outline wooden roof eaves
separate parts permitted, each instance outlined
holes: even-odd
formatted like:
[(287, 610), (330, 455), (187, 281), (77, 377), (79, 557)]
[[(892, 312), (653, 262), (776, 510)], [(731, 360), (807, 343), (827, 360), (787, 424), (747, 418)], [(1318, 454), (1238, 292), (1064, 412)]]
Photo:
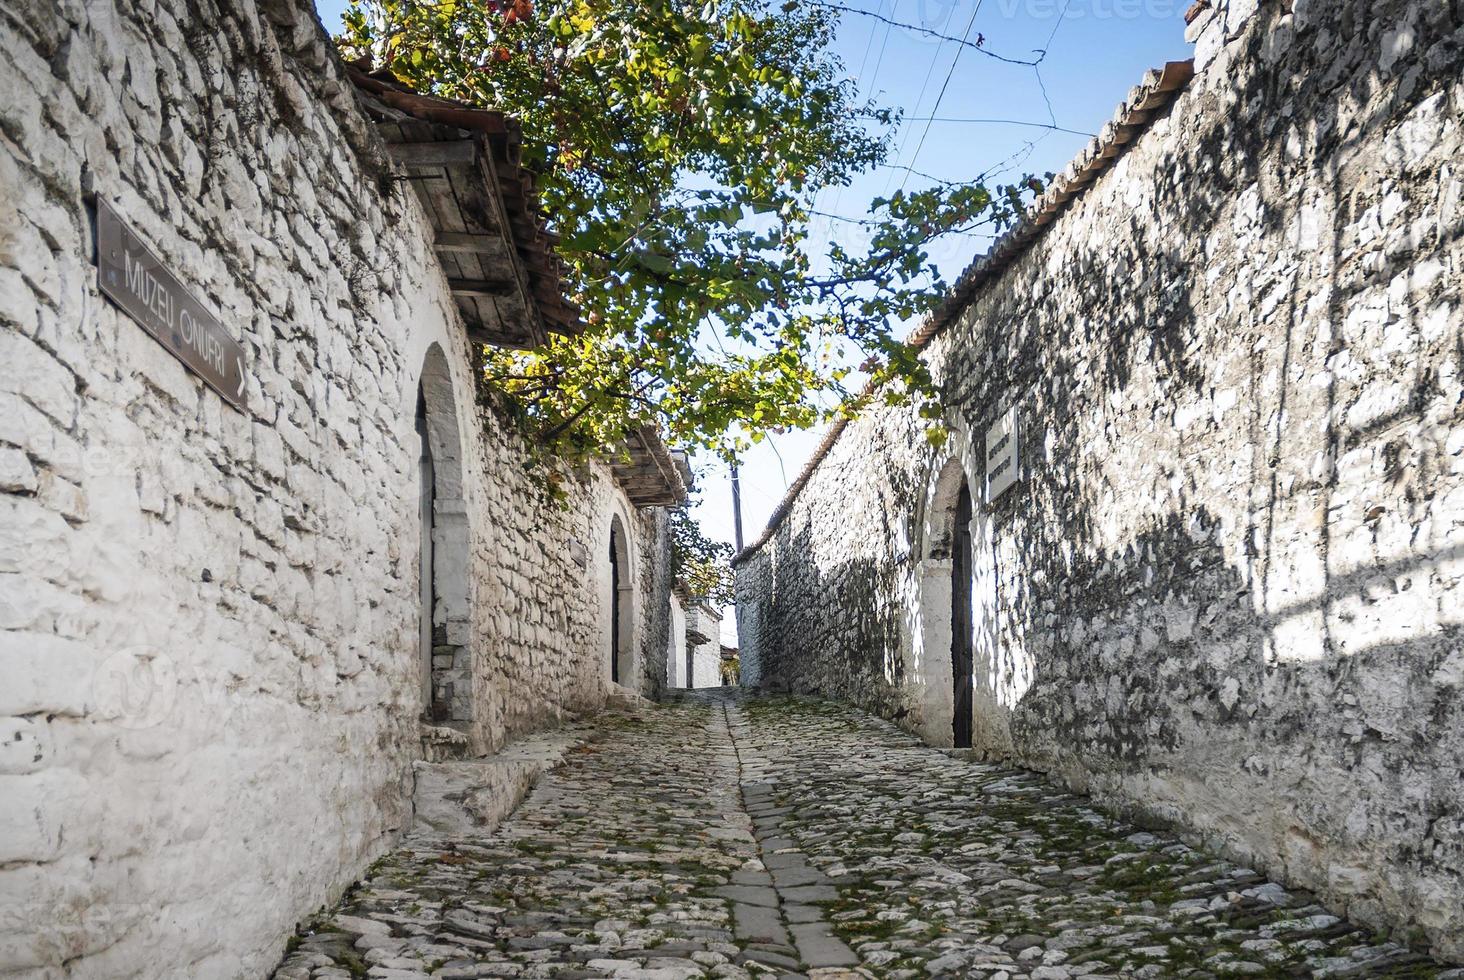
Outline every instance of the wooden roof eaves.
[(559, 237), (546, 227), (539, 203), (534, 175), (521, 165), (521, 130), (516, 120), (498, 111), (476, 108), (449, 100), (414, 92), (385, 72), (369, 73), (349, 64), (345, 70), (355, 88), (395, 114), (439, 126), (473, 142), (481, 150), (474, 155), (486, 171), (483, 182), (487, 199), (494, 201), (517, 264), (522, 265), (523, 301), (535, 326), (531, 329), (535, 343), (542, 343), (550, 332), (575, 336), (585, 329), (578, 306), (563, 295), (564, 265), (554, 249)]

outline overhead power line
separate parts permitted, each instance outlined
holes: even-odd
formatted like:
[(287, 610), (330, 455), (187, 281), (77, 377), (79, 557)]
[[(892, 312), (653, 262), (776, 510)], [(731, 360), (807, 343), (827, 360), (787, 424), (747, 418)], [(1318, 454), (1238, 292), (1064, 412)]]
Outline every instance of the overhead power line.
[(1041, 50), (1041, 56), (1038, 60), (1038, 64), (1032, 65), (1038, 86), (1047, 108), (1051, 122), (1056, 125), (1056, 118), (1050, 98), (1042, 74), (1040, 64), (1046, 57), (1051, 45), (1067, 16), (1070, 0), (1065, 0), (1056, 22)]
[[(887, 22), (875, 63), (865, 95), (872, 97), (883, 62), (885, 53), (893, 25)], [(883, 0), (881, 0), (881, 10), (883, 6)]]
[(1005, 56), (986, 48), (982, 43), (969, 41), (968, 37), (957, 38), (933, 29), (888, 18), (881, 13), (848, 6), (843, 4), (815, 0), (816, 5), (837, 11), (873, 18), (895, 27), (939, 40), (943, 42), (949, 41), (978, 52), (990, 58), (1012, 64), (1029, 66), (1039, 64), (1045, 56), (1045, 51), (1038, 51), (1035, 59), (1022, 59)]
[[(879, 30), (879, 23), (874, 23), (871, 27), (870, 33), (858, 68), (855, 77), (859, 79), (863, 79), (864, 69), (868, 63), (870, 53), (873, 48), (874, 39)], [(883, 5), (884, 0), (880, 0), (881, 10)]]
[(918, 117), (906, 117), (905, 122), (928, 122), (971, 124), (1003, 124), (1045, 129), (1080, 136), (1094, 137), (1096, 134), (1084, 131), (1062, 127), (1054, 124), (1003, 118), (976, 118), (933, 116), (922, 116)]
[[(945, 44), (946, 35), (936, 33), (933, 35), (941, 38), (932, 57), (913, 107), (918, 111), (923, 103), (924, 96), (934, 72), (937, 63)], [(909, 135), (909, 130), (905, 130), (901, 135), (900, 142), (895, 157), (897, 164), (903, 157), (905, 148), (908, 143)], [(891, 175), (890, 179), (886, 181), (882, 194), (888, 193), (889, 187), (894, 175)]]
[[(931, 120), (927, 120), (925, 128), (912, 156), (908, 164), (912, 167), (917, 163), (925, 141), (929, 134), (933, 119), (937, 114), (960, 58), (963, 48), (958, 47), (931, 112)], [(969, 36), (977, 16), (983, 4), (983, 0), (977, 0), (962, 36), (963, 44)], [(909, 177), (908, 173), (900, 185), (902, 191)]]
[[(880, 23), (876, 22), (871, 25), (870, 34), (859, 69), (856, 75), (857, 82), (866, 99), (872, 98), (874, 84), (879, 74), (892, 27), (886, 25), (874, 67), (866, 86), (864, 75), (864, 69), (868, 62), (875, 35), (879, 32)], [(845, 186), (839, 185), (833, 190), (833, 199), (829, 209), (837, 212)], [(815, 208), (823, 198), (827, 188), (823, 188), (816, 196), (813, 203)], [(879, 0), (878, 10), (883, 10), (885, 0)]]

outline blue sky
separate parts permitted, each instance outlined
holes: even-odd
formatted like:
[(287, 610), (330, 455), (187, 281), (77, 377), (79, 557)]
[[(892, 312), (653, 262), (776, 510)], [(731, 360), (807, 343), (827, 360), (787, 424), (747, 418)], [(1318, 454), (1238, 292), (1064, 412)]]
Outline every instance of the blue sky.
[[(1189, 57), (1192, 49), (1183, 40), (1185, 0), (840, 0), (841, 4), (911, 25), (914, 29), (889, 25), (871, 16), (844, 13), (835, 50), (864, 95), (905, 110), (907, 120), (896, 136), (899, 164), (945, 180), (965, 180), (994, 169), (1003, 177), (1062, 170), (1089, 137), (1019, 123), (1047, 124), (1095, 134), (1146, 69)], [(742, 468), (743, 523), (747, 540), (752, 541), (823, 435), (816, 431), (781, 435), (750, 452)], [(923, 180), (892, 168), (869, 173), (841, 192), (822, 195), (817, 208), (853, 218), (863, 214), (870, 200), (901, 187), (918, 188)], [(730, 485), (725, 473), (718, 470), (702, 474), (698, 518), (711, 536), (732, 541)], [(990, 244), (984, 238), (958, 237), (939, 244), (932, 255), (949, 281)], [(1004, 63), (993, 56), (925, 35), (922, 31), (978, 39), (989, 53), (1027, 61), (1046, 51), (1038, 68)], [(317, 0), (327, 30), (337, 31), (344, 0)], [(823, 233), (847, 239), (854, 229), (840, 221), (827, 221)], [(927, 122), (929, 116), (954, 119), (1002, 119), (1016, 122)]]

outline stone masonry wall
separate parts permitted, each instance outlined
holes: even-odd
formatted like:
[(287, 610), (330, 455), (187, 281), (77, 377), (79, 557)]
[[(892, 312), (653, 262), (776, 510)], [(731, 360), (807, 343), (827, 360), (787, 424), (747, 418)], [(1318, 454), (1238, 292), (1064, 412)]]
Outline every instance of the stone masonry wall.
[[(476, 399), (474, 363), (415, 198), (396, 182), (314, 15), (304, 0), (63, 3), (21, 0), (0, 5), (0, 590), (0, 973), (30, 977), (257, 978), (276, 962), (295, 921), (334, 897), (411, 822), (412, 760), (422, 758), (417, 400), (424, 364), (437, 365), (435, 419), (463, 492), (439, 552), (457, 610), (438, 622), (443, 641), (467, 652), (447, 661), (470, 750), (489, 751), (514, 734), (603, 704), (609, 685), (608, 540), (613, 515), (631, 529), (636, 686), (653, 695), (664, 677), (669, 584), (664, 513), (635, 511), (600, 465), (569, 476), (566, 507), (544, 507), (523, 470), (526, 447), (513, 429)], [(228, 406), (96, 289), (93, 200), (105, 198), (243, 343), (252, 379), (245, 414)]]
[(686, 612), (686, 628), (707, 639), (693, 644), (689, 638), (687, 642), (691, 649), (691, 675), (684, 686), (691, 688), (700, 688), (721, 686), (721, 616), (719, 610), (700, 602), (690, 604)]
[[(764, 545), (739, 560), (737, 587), (744, 681), (851, 698), (942, 744), (952, 743), (952, 509), (963, 478), (974, 489), (975, 748), (1044, 771), (1133, 815), (1171, 824), (1210, 845), (1318, 893), (1362, 921), (1398, 926), (1447, 957), (1464, 957), (1464, 323), (1460, 305), (1464, 220), (1464, 4), (1387, 1), (1219, 3), (1197, 26), (1197, 76), (1163, 116), (928, 347), (954, 435), (942, 450), (931, 449), (910, 410), (875, 407), (845, 430)], [(983, 504), (985, 429), (1011, 404), (1020, 417), (1026, 479), (990, 506)]]

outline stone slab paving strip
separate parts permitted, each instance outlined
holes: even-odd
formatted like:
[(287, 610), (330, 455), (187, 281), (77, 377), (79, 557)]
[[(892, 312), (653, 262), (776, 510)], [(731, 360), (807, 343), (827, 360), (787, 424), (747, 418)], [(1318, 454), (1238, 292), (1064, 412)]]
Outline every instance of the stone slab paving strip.
[(520, 807), (498, 826), (415, 833), (374, 866), (336, 907), (300, 928), (274, 977), (280, 980), (539, 978), (864, 978), (967, 977), (991, 978), (1301, 976), (1464, 979), (1464, 971), (1442, 966), (1403, 945), (1379, 939), (1255, 873), (1111, 819), (1031, 773), (965, 761), (922, 745), (890, 724), (827, 702), (714, 691), (602, 717), (587, 740), (562, 752), (563, 763), (542, 773)]

